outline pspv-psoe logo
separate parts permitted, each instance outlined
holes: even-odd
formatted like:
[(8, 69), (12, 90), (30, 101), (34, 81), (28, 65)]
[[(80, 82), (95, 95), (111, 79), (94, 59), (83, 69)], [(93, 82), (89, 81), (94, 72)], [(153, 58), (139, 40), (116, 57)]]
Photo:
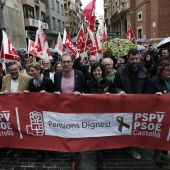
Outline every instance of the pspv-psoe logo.
[(30, 119), (30, 125), (26, 125), (26, 128), (27, 134), (30, 134), (34, 136), (43, 136), (44, 134), (44, 129), (43, 118), (42, 113), (35, 111), (29, 113)]

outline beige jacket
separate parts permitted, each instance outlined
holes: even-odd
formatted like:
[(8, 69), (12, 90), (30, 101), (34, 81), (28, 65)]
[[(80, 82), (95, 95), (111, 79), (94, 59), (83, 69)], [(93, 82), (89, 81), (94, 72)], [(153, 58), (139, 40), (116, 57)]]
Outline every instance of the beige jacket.
[[(29, 80), (33, 78), (32, 77), (26, 74), (20, 73), (19, 74), (19, 82), (18, 91), (24, 92), (23, 91), (28, 89), (29, 85)], [(9, 75), (5, 76), (4, 76), (2, 80), (2, 91), (7, 90), (10, 92), (11, 92), (11, 76)]]

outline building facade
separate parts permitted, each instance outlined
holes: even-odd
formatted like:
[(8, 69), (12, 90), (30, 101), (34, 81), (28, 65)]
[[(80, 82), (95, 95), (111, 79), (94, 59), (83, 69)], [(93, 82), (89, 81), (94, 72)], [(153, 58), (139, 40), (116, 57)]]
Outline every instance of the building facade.
[[(130, 22), (136, 37), (136, 39), (145, 38), (149, 39), (152, 44), (156, 45), (164, 38), (168, 37), (170, 34), (169, 26), (168, 25), (170, 18), (168, 17), (170, 13), (169, 8), (170, 10), (170, 5), (168, 0), (163, 0), (165, 1), (159, 0), (126, 0), (104, 0), (105, 23), (107, 24), (108, 32), (121, 32), (121, 35), (115, 36), (110, 36), (109, 39), (112, 39), (117, 37), (124, 38), (125, 35), (127, 31), (127, 27)], [(166, 21), (163, 19), (166, 18)]]
[(16, 49), (21, 48), (26, 48), (25, 28), (24, 26), (23, 17), (23, 13), (21, 0), (6, 0), (6, 2), (2, 9), (1, 7), (3, 17), (1, 18), (1, 22), (4, 22), (3, 29), (5, 30), (8, 37), (11, 41), (11, 42)]
[(48, 25), (45, 21), (45, 15), (46, 11), (45, 6), (45, 0), (21, 0), (23, 12), (24, 20), (25, 32), (26, 36), (26, 40), (31, 39), (35, 41), (36, 33), (37, 28), (38, 30), (38, 21), (40, 20), (42, 22), (42, 26), (44, 30), (46, 30), (48, 29)]
[(49, 47), (53, 47), (57, 39), (59, 32), (63, 37), (63, 34), (65, 26), (65, 22), (66, 18), (65, 17), (65, 13), (64, 6), (66, 2), (65, 0), (46, 0), (45, 3), (46, 12), (45, 17), (46, 17), (46, 21), (48, 24), (49, 28), (46, 32), (48, 42), (49, 46)]
[(81, 25), (81, 15), (80, 17), (82, 3), (81, 0), (66, 0), (65, 2), (65, 6), (63, 7), (65, 7), (66, 23), (66, 30), (68, 34), (69, 34), (71, 38), (74, 38), (77, 34)]

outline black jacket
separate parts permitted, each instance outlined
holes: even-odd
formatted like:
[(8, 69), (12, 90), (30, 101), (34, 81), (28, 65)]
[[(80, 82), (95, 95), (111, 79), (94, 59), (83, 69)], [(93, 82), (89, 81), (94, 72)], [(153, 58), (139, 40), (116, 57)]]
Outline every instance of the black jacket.
[(159, 76), (157, 75), (155, 76), (149, 80), (145, 93), (152, 94), (156, 94), (154, 93), (158, 92), (166, 93), (166, 86), (165, 81)]
[(113, 83), (105, 78), (99, 83), (93, 78), (89, 79), (91, 80), (87, 80), (86, 85), (86, 91), (84, 92), (88, 93), (92, 93), (97, 94), (95, 93), (99, 94), (98, 93), (100, 94), (108, 92), (110, 93), (114, 93), (114, 87)]
[[(116, 93), (120, 93), (118, 92), (123, 91), (126, 93), (129, 93), (130, 95), (131, 91), (131, 87), (130, 72), (128, 67), (128, 63), (126, 66), (117, 70), (114, 81), (116, 87), (115, 89)], [(138, 66), (140, 67), (138, 73), (136, 83), (136, 93), (139, 94), (143, 93), (145, 92), (148, 80), (148, 76), (146, 71), (145, 70), (142, 66)]]
[(47, 78), (48, 77), (43, 77), (42, 83), (40, 87), (38, 88), (34, 85), (33, 80), (32, 78), (29, 82), (29, 91), (32, 92), (40, 92), (41, 90), (45, 90), (47, 92), (54, 92), (54, 85), (51, 79)]

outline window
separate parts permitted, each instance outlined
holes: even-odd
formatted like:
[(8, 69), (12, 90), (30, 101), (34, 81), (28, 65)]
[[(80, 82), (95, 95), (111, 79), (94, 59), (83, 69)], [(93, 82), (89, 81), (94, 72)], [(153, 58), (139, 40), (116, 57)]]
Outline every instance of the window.
[(61, 12), (59, 12), (63, 15), (64, 15), (63, 6), (62, 4), (61, 7)]
[(142, 29), (138, 29), (138, 38), (142, 38)]
[(58, 26), (60, 32), (61, 30), (61, 22), (62, 21), (58, 20)]
[(59, 3), (60, 2), (56, 1), (56, 12), (60, 13), (59, 12)]
[(55, 19), (56, 18), (52, 17), (52, 29), (55, 30), (56, 28), (56, 24)]
[(26, 5), (24, 5), (23, 8), (24, 14), (24, 18), (30, 18), (34, 19), (35, 18), (34, 15), (34, 8), (30, 6)]
[(138, 18), (138, 22), (142, 21), (142, 11), (138, 13), (138, 17), (136, 18)]
[(45, 22), (45, 13), (43, 12), (41, 12), (41, 21), (44, 22)]
[(41, 2), (45, 4), (45, 0), (41, 0)]
[(46, 17), (46, 22), (48, 23), (49, 29), (51, 29), (51, 25), (49, 17)]
[(54, 6), (55, 6), (54, 4), (54, 0), (52, 0), (51, 6), (51, 10), (52, 8), (54, 11)]

